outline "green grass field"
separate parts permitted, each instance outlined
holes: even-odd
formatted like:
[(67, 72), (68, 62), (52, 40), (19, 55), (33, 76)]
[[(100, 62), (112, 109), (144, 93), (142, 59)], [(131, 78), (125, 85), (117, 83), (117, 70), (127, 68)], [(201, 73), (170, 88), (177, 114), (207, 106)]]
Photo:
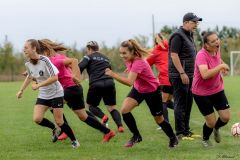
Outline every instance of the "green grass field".
[[(0, 96), (1, 94), (0, 107), (0, 160), (76, 160), (117, 160), (121, 159), (128, 160), (194, 160), (202, 159), (204, 160), (225, 159), (240, 159), (239, 149), (240, 143), (240, 138), (235, 138), (231, 136), (230, 131), (231, 126), (236, 122), (240, 122), (240, 118), (237, 113), (240, 112), (240, 100), (239, 96), (240, 86), (240, 77), (225, 78), (225, 91), (231, 106), (231, 119), (228, 125), (221, 129), (222, 139), (223, 141), (219, 144), (214, 143), (213, 136), (211, 137), (214, 147), (209, 149), (202, 148), (200, 138), (193, 141), (181, 141), (175, 150), (168, 150), (168, 139), (162, 131), (156, 130), (157, 126), (154, 121), (145, 103), (142, 104), (132, 112), (135, 117), (140, 131), (143, 137), (143, 142), (129, 149), (123, 147), (124, 143), (132, 136), (127, 128), (124, 134), (117, 134), (109, 143), (103, 144), (101, 142), (103, 134), (89, 127), (79, 120), (67, 106), (65, 106), (65, 114), (78, 139), (81, 143), (81, 147), (75, 150), (71, 147), (69, 140), (63, 141), (59, 141), (54, 144), (51, 141), (51, 130), (39, 126), (32, 122), (32, 118), (33, 106), (35, 102), (37, 93), (28, 88), (25, 92), (23, 98), (19, 100), (16, 99), (15, 95), (22, 82), (6, 83), (0, 83)], [(191, 116), (191, 127), (195, 133), (201, 134), (204, 119), (194, 103)], [(117, 91), (118, 109), (120, 109), (121, 104), (130, 89), (130, 88), (117, 83)], [(116, 127), (111, 118), (108, 126), (116, 131)], [(172, 125), (174, 128), (173, 113), (171, 109), (169, 113)], [(83, 82), (85, 96), (88, 86), (87, 82)], [(53, 121), (52, 115), (48, 112), (46, 116)], [(105, 106), (100, 107), (106, 111)]]

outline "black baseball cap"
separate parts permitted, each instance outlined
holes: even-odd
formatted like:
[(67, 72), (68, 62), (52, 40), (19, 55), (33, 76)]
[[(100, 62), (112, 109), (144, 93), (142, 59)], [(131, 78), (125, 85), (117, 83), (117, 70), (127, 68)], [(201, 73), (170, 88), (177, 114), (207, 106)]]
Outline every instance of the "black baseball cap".
[(189, 12), (190, 13), (186, 13), (183, 18), (183, 22), (188, 21), (202, 21), (202, 18), (201, 18), (197, 16), (193, 13)]

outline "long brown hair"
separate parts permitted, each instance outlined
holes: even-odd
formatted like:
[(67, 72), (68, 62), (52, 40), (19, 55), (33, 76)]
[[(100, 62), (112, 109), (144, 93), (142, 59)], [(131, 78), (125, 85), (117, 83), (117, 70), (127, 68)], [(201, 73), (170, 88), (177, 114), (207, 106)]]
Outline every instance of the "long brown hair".
[(48, 39), (41, 39), (43, 40), (38, 40), (38, 43), (39, 41), (41, 51), (46, 53), (47, 55), (45, 56), (53, 56), (55, 52), (65, 52), (69, 50), (68, 48), (67, 48), (61, 43), (54, 42)]
[(149, 52), (147, 51), (148, 50), (142, 47), (141, 46), (137, 41), (133, 39), (128, 39), (130, 40), (124, 41), (121, 43), (121, 47), (127, 47), (130, 52), (133, 51), (134, 55), (141, 58), (144, 57), (148, 56), (149, 54)]

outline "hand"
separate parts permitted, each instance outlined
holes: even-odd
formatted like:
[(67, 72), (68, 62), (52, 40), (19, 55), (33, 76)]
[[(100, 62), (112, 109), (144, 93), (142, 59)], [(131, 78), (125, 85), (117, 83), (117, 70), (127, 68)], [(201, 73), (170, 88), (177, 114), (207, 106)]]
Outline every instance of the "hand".
[(76, 85), (80, 85), (80, 81), (81, 82), (79, 78), (75, 76), (72, 76), (72, 79)]
[(24, 77), (28, 76), (28, 75), (27, 71), (24, 72), (20, 74), (24, 76)]
[(32, 89), (35, 90), (39, 89), (39, 87), (40, 87), (38, 83), (34, 82), (32, 84)]
[(185, 72), (184, 74), (180, 74), (180, 78), (181, 78), (183, 84), (189, 84), (189, 78)]
[(107, 68), (105, 70), (105, 75), (107, 75), (111, 77), (113, 76), (113, 71), (111, 69)]
[(228, 65), (224, 63), (222, 64), (221, 65), (221, 69), (222, 67), (221, 71), (224, 76), (228, 75), (229, 71), (230, 70)]
[(19, 91), (18, 91), (16, 95), (18, 99), (21, 98), (22, 98), (23, 91), (21, 90)]

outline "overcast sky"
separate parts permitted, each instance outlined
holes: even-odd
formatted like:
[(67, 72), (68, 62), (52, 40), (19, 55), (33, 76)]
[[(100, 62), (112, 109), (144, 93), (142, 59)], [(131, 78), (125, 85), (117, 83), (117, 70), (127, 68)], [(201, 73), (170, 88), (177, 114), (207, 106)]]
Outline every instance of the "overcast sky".
[(70, 45), (76, 42), (79, 48), (85, 45), (88, 40), (95, 40), (99, 42), (104, 41), (108, 46), (112, 46), (118, 42), (140, 34), (150, 36), (152, 32), (152, 26), (151, 17), (154, 13), (156, 24), (156, 30), (158, 30), (164, 25), (181, 25), (183, 15), (187, 12), (193, 12), (204, 20), (200, 24), (200, 28), (204, 29), (218, 25), (220, 26), (225, 25), (240, 28), (240, 0), (234, 0), (153, 0), (70, 0), (0, 0), (0, 43), (2, 43), (6, 34), (9, 40), (14, 43), (15, 48), (21, 50), (25, 40), (31, 38), (41, 39), (42, 38), (47, 38), (61, 42)]

